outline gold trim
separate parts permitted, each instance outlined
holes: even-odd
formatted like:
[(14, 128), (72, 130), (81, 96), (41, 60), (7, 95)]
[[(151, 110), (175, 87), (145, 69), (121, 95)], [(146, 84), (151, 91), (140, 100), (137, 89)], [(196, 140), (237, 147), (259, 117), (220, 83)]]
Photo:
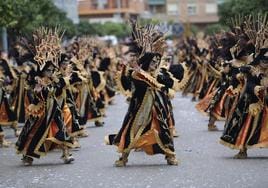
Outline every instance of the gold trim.
[(50, 141), (57, 144), (58, 145), (62, 145), (72, 148), (74, 148), (74, 145), (70, 143), (65, 141), (61, 141), (53, 137), (49, 137), (51, 138), (46, 138), (46, 141)]
[(224, 118), (217, 114), (218, 113), (212, 112), (212, 115), (216, 118), (217, 118), (218, 121), (225, 121), (226, 119), (226, 117)]
[(255, 144), (251, 146), (247, 146), (248, 149), (257, 148), (268, 148), (268, 141), (266, 142)]
[(176, 93), (175, 90), (168, 88), (168, 97), (171, 99), (173, 99)]
[(133, 71), (132, 73), (132, 77), (137, 80), (139, 80), (144, 82), (151, 86), (152, 88), (157, 89), (162, 89), (160, 88), (164, 87), (164, 85), (159, 83), (156, 79), (146, 72), (142, 70), (138, 71)]
[(157, 132), (154, 130), (153, 129), (154, 133), (157, 143), (159, 146), (166, 154), (171, 155), (175, 155), (176, 153), (171, 151), (169, 148), (165, 147), (160, 138), (158, 134), (158, 132)]
[[(142, 102), (138, 111), (139, 112), (137, 112), (131, 127), (130, 134), (130, 141), (132, 142), (134, 139), (134, 127), (138, 128), (136, 127), (140, 125), (138, 125), (137, 124), (138, 118), (140, 117), (141, 113), (144, 108), (145, 104), (148, 103), (148, 99), (150, 92), (151, 91), (147, 89)], [(138, 129), (141, 130), (139, 129), (144, 129), (146, 125), (141, 125), (142, 126)], [(140, 131), (138, 131), (135, 137), (136, 139), (138, 135), (138, 133)]]
[(69, 88), (70, 86), (70, 79), (66, 77), (63, 77), (63, 79), (65, 83), (65, 88)]
[(102, 121), (103, 121), (103, 117), (96, 117), (98, 118), (88, 119), (86, 120), (89, 122)]
[[(36, 146), (34, 150), (34, 154), (35, 153), (41, 156), (45, 156), (47, 152), (43, 152), (37, 151), (41, 148), (42, 144), (45, 144), (45, 140), (48, 135), (48, 132), (50, 128), (50, 124), (44, 133), (40, 140)], [(47, 150), (47, 148), (44, 149)]]
[(20, 86), (18, 102), (17, 114), (17, 118), (19, 118), (21, 108), (22, 96), (24, 96), (23, 93), (24, 88), (24, 84), (25, 78), (21, 76), (20, 77), (20, 84), (19, 88)]
[(130, 150), (134, 148), (135, 145), (140, 137), (142, 133), (146, 127), (146, 125), (144, 124), (141, 126), (136, 134), (135, 138), (134, 135), (134, 125), (136, 128), (135, 124), (136, 125), (138, 115), (141, 113), (141, 109), (146, 105), (144, 104), (148, 102), (147, 98), (148, 96), (149, 91), (148, 88), (145, 94), (141, 105), (137, 113), (136, 114), (135, 118), (130, 129), (130, 143), (128, 147), (122, 151), (118, 148), (118, 152), (122, 153), (123, 152), (130, 152)]
[(261, 101), (259, 100), (258, 102), (250, 104), (248, 108), (249, 111), (248, 111), (250, 115), (253, 115), (251, 116), (256, 117), (261, 112), (264, 107)]
[(84, 132), (84, 129), (77, 131), (73, 133), (69, 133), (69, 136), (74, 138), (75, 137), (76, 137)]
[(240, 146), (236, 146), (233, 144), (231, 144), (225, 141), (221, 140), (220, 139), (219, 143), (232, 149), (240, 150), (243, 149), (247, 148), (246, 149), (261, 148), (268, 148), (268, 142), (265, 142), (252, 145), (253, 146), (248, 145)]
[(208, 68), (213, 75), (213, 76), (217, 78), (221, 78), (222, 76), (221, 72), (213, 67), (212, 65), (208, 64), (207, 63)]
[(229, 142), (223, 141), (221, 138), (219, 142), (219, 143), (232, 149), (235, 149), (239, 150), (244, 148), (244, 146), (239, 146), (241, 147), (236, 146), (233, 144), (227, 143)]
[(100, 76), (100, 82), (101, 80), (100, 84), (96, 87), (96, 90), (98, 93), (104, 89), (106, 84), (106, 80), (104, 78), (104, 72), (100, 71), (98, 71), (98, 72)]

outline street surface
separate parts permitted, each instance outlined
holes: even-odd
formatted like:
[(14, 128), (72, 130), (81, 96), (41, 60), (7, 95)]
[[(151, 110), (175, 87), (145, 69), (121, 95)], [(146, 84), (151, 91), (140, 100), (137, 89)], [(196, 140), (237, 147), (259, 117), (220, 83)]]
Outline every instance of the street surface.
[[(253, 149), (248, 152), (249, 158), (245, 160), (237, 160), (232, 158), (237, 152), (219, 144), (219, 138), (222, 132), (207, 132), (207, 126), (208, 118), (199, 113), (194, 107), (195, 103), (191, 102), (189, 97), (182, 97), (179, 93), (173, 101), (176, 127), (180, 137), (175, 139), (175, 146), (177, 157), (180, 161), (179, 166), (167, 166), (163, 155), (148, 156), (142, 152), (131, 152), (127, 166), (123, 168), (117, 168), (113, 166), (114, 162), (119, 156), (114, 146), (108, 146), (104, 144), (104, 136), (111, 133), (116, 133), (120, 127), (128, 106), (123, 96), (116, 95), (115, 105), (109, 106), (105, 120), (105, 126), (96, 128), (92, 122), (88, 124), (89, 137), (80, 139), (81, 148), (72, 152), (75, 158), (74, 164), (64, 165), (60, 158), (61, 152), (57, 150), (53, 151), (43, 158), (34, 160), (33, 166), (26, 167), (22, 165), (20, 158), (16, 153), (14, 147), (8, 148), (0, 148), (0, 187), (7, 188), (15, 187), (30, 188), (54, 188), (73, 187), (78, 188), (82, 187), (91, 188), (122, 188), (126, 187), (137, 188), (170, 188), (174, 187), (185, 188), (268, 188), (268, 149)], [(10, 129), (5, 129), (8, 140), (14, 143), (16, 139)], [(217, 122), (218, 127), (223, 130), (223, 122)]]

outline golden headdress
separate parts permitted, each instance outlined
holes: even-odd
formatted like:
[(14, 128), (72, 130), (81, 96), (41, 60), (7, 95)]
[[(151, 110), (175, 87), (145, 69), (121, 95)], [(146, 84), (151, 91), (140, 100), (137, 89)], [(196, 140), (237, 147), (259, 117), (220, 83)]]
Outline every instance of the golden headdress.
[(260, 49), (267, 48), (268, 48), (268, 21), (267, 14), (261, 15), (263, 14), (258, 14), (256, 15), (250, 15), (245, 22), (245, 32), (255, 46), (255, 54), (259, 54), (260, 53)]
[(77, 52), (78, 59), (84, 61), (92, 56), (92, 48), (96, 43), (94, 39), (89, 37), (85, 37), (87, 36), (83, 37), (82, 37), (78, 39), (78, 43), (79, 47), (78, 54)]
[(84, 61), (88, 59), (89, 58), (91, 58), (93, 53), (93, 49), (97, 44), (95, 40), (95, 39), (92, 38), (87, 36), (83, 36), (76, 39), (72, 42), (71, 47), (69, 50), (72, 50), (70, 51), (75, 53), (73, 54), (76, 58), (77, 62), (84, 63)]
[(34, 59), (38, 64), (41, 70), (45, 67), (46, 63), (50, 61), (51, 62), (57, 67), (58, 67), (58, 63), (61, 53), (61, 41), (63, 34), (64, 33), (60, 31), (60, 29), (56, 27), (53, 29), (42, 27), (38, 29), (33, 33), (33, 39), (35, 50), (35, 54)]
[(139, 26), (137, 22), (135, 21), (131, 21), (132, 31), (132, 37), (134, 42), (140, 50), (140, 52), (139, 56), (141, 57), (147, 52), (157, 53), (161, 55), (163, 55), (164, 49), (165, 51), (164, 45), (165, 47), (165, 40), (163, 32), (159, 31), (159, 29), (160, 25), (154, 25), (150, 24), (143, 27)]

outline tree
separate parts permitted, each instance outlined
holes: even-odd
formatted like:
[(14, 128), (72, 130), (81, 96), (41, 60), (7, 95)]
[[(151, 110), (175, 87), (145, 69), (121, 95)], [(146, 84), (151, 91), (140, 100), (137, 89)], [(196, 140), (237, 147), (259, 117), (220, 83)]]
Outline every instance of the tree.
[(140, 19), (140, 23), (143, 27), (143, 25), (154, 24), (160, 24), (160, 20), (156, 19)]
[(80, 23), (76, 25), (77, 29), (77, 34), (78, 36), (87, 35), (95, 35), (97, 33), (96, 29), (93, 24), (90, 23), (86, 21), (80, 21)]
[(128, 36), (130, 33), (130, 28), (126, 25), (128, 24), (109, 22), (107, 22), (103, 24), (99, 23), (90, 23), (85, 21), (81, 21), (77, 26), (77, 31), (78, 35), (96, 35), (100, 36), (109, 35), (114, 35), (119, 38), (122, 38)]
[(227, 31), (228, 29), (229, 28), (225, 26), (220, 24), (211, 24), (213, 25), (208, 25), (205, 29), (205, 34), (209, 35), (213, 35), (222, 31)]
[(114, 35), (118, 37), (119, 38), (125, 37), (129, 35), (130, 31), (130, 30), (127, 25), (122, 23), (117, 23), (107, 22), (102, 25), (103, 29), (105, 35)]
[(43, 1), (37, 0), (0, 0), (0, 27), (6, 27), (8, 31), (9, 37), (9, 41), (14, 42), (17, 36), (23, 35), (27, 35), (32, 33), (32, 31), (41, 26), (49, 26), (53, 27), (55, 26), (59, 26), (66, 31), (64, 36), (70, 37), (76, 34), (76, 29), (74, 25), (71, 20), (67, 18), (65, 13), (56, 7), (51, 0), (41, 0)]
[(268, 11), (268, 1), (266, 0), (226, 0), (225, 2), (220, 5), (219, 6), (219, 10), (220, 22), (223, 24), (228, 25), (229, 21), (230, 23), (230, 18), (232, 18), (240, 14), (241, 15), (247, 15), (257, 13), (263, 13)]

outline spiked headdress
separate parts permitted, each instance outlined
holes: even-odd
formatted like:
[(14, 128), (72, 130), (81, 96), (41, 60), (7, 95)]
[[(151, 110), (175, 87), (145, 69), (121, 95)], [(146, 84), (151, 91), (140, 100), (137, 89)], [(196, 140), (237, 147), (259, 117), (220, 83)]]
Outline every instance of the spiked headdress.
[(256, 15), (253, 15), (249, 16), (245, 23), (246, 33), (247, 35), (250, 39), (255, 45), (255, 57), (261, 54), (262, 49), (268, 49), (268, 23), (267, 14), (262, 15), (260, 14)]
[(35, 32), (34, 32), (33, 36), (36, 52), (34, 59), (39, 65), (41, 70), (44, 68), (46, 63), (50, 61), (54, 66), (58, 67), (58, 62), (60, 58), (61, 52), (61, 40), (63, 35), (60, 35), (60, 32), (58, 28), (52, 29), (42, 27)]
[(33, 33), (31, 39), (21, 38), (20, 43), (21, 44), (25, 47), (34, 55), (34, 59), (35, 61), (38, 65), (41, 71), (45, 66), (47, 62), (51, 62), (54, 66), (58, 67), (58, 63), (61, 53), (61, 40), (64, 32), (63, 32), (57, 27), (56, 26), (54, 29), (42, 27), (38, 29), (34, 32)]
[(139, 57), (141, 57), (146, 53), (156, 53), (161, 55), (162, 57), (165, 47), (164, 49), (165, 44), (164, 33), (160, 31), (160, 25), (154, 25), (150, 24), (143, 27), (139, 26), (137, 22), (132, 20), (131, 22), (132, 30), (132, 37), (133, 41), (136, 46), (136, 49), (139, 49)]

